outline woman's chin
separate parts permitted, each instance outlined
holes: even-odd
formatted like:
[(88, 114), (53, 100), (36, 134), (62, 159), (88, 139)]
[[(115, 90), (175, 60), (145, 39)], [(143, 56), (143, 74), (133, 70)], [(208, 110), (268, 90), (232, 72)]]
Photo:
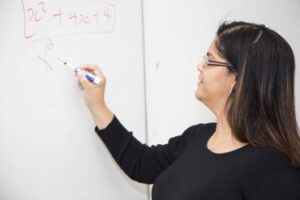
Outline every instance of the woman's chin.
[(201, 90), (200, 92), (200, 88), (197, 88), (196, 92), (195, 93), (195, 97), (200, 101), (204, 100), (203, 99), (203, 96)]

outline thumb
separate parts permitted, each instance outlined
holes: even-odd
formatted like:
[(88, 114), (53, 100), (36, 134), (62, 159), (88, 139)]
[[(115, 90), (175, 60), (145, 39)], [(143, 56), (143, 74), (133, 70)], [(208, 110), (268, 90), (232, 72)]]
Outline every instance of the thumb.
[(83, 89), (85, 89), (89, 87), (91, 83), (89, 81), (83, 73), (79, 72), (78, 75), (78, 80), (81, 85), (82, 85)]

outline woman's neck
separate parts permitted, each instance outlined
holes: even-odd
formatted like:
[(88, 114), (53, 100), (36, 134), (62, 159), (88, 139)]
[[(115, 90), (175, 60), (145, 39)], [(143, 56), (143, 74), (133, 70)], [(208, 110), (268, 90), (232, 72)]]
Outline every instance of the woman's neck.
[(235, 136), (228, 122), (226, 114), (221, 112), (216, 115), (217, 119), (217, 124), (216, 129), (212, 136), (210, 137), (208, 142), (207, 145), (208, 149), (209, 149), (217, 153), (222, 153), (234, 150), (239, 148), (247, 144), (247, 143), (240, 142)]

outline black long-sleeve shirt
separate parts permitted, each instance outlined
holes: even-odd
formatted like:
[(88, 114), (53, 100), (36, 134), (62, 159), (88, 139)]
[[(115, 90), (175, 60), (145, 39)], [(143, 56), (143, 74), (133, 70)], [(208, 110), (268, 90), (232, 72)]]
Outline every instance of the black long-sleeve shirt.
[(95, 130), (107, 147), (113, 157), (126, 174), (136, 181), (149, 184), (153, 184), (152, 196), (153, 200), (300, 200), (300, 174), (299, 170), (294, 169), (285, 155), (272, 148), (263, 147), (254, 147), (250, 145), (243, 146), (239, 149), (229, 152), (220, 154), (211, 152), (207, 147), (207, 142), (209, 138), (214, 132), (217, 124), (213, 123), (196, 125), (189, 128), (180, 136), (174, 137), (169, 140), (168, 144), (148, 147), (148, 146), (139, 142), (132, 134), (125, 129), (115, 116), (111, 123), (105, 129), (99, 130), (96, 126)]

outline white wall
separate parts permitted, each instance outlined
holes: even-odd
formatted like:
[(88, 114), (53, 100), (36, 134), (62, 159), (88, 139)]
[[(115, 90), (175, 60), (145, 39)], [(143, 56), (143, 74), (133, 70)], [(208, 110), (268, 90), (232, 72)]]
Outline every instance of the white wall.
[[(206, 52), (209, 45), (216, 33), (219, 24), (225, 20), (241, 20), (265, 24), (279, 33), (288, 41), (293, 48), (297, 63), (300, 63), (300, 45), (299, 41), (300, 27), (299, 18), (300, 20), (300, 2), (297, 0), (254, 0), (250, 1), (230, 0), (225, 1), (209, 0), (150, 0), (144, 2), (145, 24), (145, 36), (146, 40), (145, 47), (146, 54), (147, 96), (148, 139), (150, 144), (162, 143), (166, 143), (170, 137), (181, 134), (186, 128), (193, 124), (215, 121), (215, 117), (212, 114), (201, 102), (197, 101), (194, 95), (197, 85), (198, 72), (195, 68)], [(300, 74), (299, 65), (296, 68), (296, 104), (298, 123), (300, 120)]]

